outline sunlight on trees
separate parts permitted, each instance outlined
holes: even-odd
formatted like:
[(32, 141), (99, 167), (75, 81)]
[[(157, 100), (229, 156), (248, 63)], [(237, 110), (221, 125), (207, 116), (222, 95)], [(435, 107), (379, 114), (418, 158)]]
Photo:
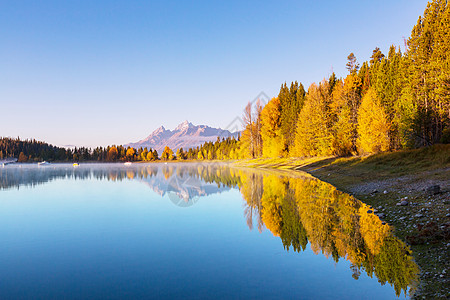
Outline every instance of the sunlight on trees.
[(175, 158), (173, 151), (172, 151), (167, 145), (164, 149), (163, 153), (161, 155), (161, 159), (164, 160), (174, 160)]
[(278, 98), (273, 98), (263, 109), (261, 113), (261, 129), (262, 147), (263, 145), (262, 154), (265, 157), (282, 157), (285, 153), (285, 141), (281, 133), (281, 104)]
[(115, 161), (117, 158), (119, 153), (118, 152), (117, 148), (113, 146), (113, 147), (110, 148), (108, 152), (107, 159), (109, 161)]
[(363, 99), (358, 112), (358, 132), (359, 136), (358, 141), (358, 147), (362, 153), (375, 153), (389, 150), (389, 132), (390, 126), (388, 122), (386, 113), (379, 103), (378, 97), (373, 89), (369, 89)]
[(329, 103), (331, 99), (328, 89), (328, 83), (324, 81), (319, 84), (320, 85), (313, 84), (309, 87), (304, 106), (300, 113), (297, 125), (297, 130), (295, 140), (295, 145), (293, 155), (299, 157), (304, 156), (327, 155), (332, 154), (331, 142), (332, 138), (328, 122), (329, 112)]

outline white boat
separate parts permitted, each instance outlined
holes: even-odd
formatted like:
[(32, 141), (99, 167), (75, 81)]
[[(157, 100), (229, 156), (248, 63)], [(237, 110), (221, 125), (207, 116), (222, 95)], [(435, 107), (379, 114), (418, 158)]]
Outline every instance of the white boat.
[(131, 162), (125, 162), (124, 165), (128, 166), (132, 164)]
[(46, 161), (43, 161), (38, 163), (39, 166), (44, 165), (49, 165), (50, 163)]

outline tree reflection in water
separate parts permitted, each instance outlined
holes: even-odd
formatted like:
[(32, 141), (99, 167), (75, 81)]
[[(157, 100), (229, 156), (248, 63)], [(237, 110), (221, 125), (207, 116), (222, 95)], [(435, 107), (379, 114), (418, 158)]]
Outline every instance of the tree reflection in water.
[(372, 212), (371, 208), (348, 194), (340, 192), (331, 185), (308, 176), (302, 177), (290, 174), (266, 173), (243, 170), (238, 173), (241, 180), (240, 190), (246, 203), (246, 210), (252, 210), (252, 215), (246, 214), (248, 224), (252, 229), (252, 222), (249, 218), (255, 219), (259, 228), (264, 226), (276, 236), (280, 237), (286, 250), (292, 249), (298, 252), (305, 250), (308, 241), (315, 254), (321, 253), (327, 257), (331, 257), (336, 263), (342, 257), (351, 263), (352, 277), (358, 279), (362, 271), (366, 272), (369, 277), (376, 276), (381, 284), (390, 283), (394, 288), (398, 297), (403, 290), (407, 294), (409, 288), (411, 294), (415, 291), (418, 281), (418, 275), (419, 270), (412, 258), (410, 249), (407, 245), (393, 235), (389, 225), (383, 225), (382, 221)]

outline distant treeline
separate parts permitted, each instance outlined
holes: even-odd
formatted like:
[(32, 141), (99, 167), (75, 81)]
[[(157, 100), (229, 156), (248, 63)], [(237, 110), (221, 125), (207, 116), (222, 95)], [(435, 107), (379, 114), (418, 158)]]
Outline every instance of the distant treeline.
[(18, 162), (59, 161), (94, 161), (105, 162), (128, 161), (144, 161), (167, 160), (177, 160), (216, 159), (237, 159), (236, 149), (239, 141), (234, 138), (220, 139), (213, 143), (209, 142), (195, 148), (191, 148), (186, 151), (181, 148), (174, 153), (172, 149), (166, 147), (160, 157), (156, 149), (126, 147), (113, 145), (112, 146), (91, 148), (82, 147), (71, 149), (54, 146), (41, 141), (6, 138), (0, 138), (0, 159), (12, 157), (18, 158)]
[(66, 160), (67, 156), (69, 150), (51, 145), (41, 141), (31, 140), (20, 140), (20, 138), (13, 139), (11, 138), (0, 138), (0, 159), (3, 159), (11, 157), (20, 158), (21, 162), (32, 160), (40, 161), (41, 160)]
[[(125, 148), (122, 146), (114, 146), (91, 148), (82, 147), (73, 149), (54, 146), (41, 141), (31, 140), (22, 140), (19, 138), (14, 139), (10, 138), (0, 138), (0, 159), (11, 157), (18, 158), (19, 162), (48, 161), (109, 161), (126, 160), (130, 158), (133, 160), (138, 160), (138, 155), (140, 156), (144, 151), (144, 149), (137, 150), (132, 148)], [(158, 157), (156, 150), (150, 150), (151, 153)], [(148, 150), (146, 150), (146, 158), (147, 156)]]

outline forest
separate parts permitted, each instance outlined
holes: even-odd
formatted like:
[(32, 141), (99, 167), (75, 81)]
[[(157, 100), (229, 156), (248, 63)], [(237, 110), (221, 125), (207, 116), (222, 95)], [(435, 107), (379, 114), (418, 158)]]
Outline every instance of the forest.
[(334, 73), (320, 82), (311, 84), (306, 92), (302, 83), (293, 82), (289, 85), (283, 84), (277, 97), (273, 98), (264, 107), (259, 103), (247, 105), (243, 118), (246, 127), (242, 134), (239, 156), (247, 158), (261, 157), (341, 156), (373, 153), (426, 146), (438, 143), (450, 143), (450, 10), (448, 2), (436, 0), (430, 2), (412, 30), (410, 38), (405, 43), (406, 50), (403, 54), (399, 47), (391, 46), (386, 56), (378, 47), (373, 50), (370, 60), (359, 64), (354, 54), (349, 53), (347, 66), (348, 74), (343, 78), (337, 78)]
[(377, 47), (373, 50), (370, 60), (360, 64), (353, 53), (348, 54), (346, 67), (349, 73), (343, 78), (338, 78), (334, 73), (318, 83), (313, 83), (306, 90), (302, 83), (282, 84), (278, 96), (273, 98), (264, 106), (259, 102), (247, 104), (242, 118), (244, 127), (239, 139), (229, 138), (207, 143), (195, 148), (185, 150), (165, 148), (159, 157), (157, 150), (144, 148), (138, 149), (114, 145), (106, 147), (65, 149), (34, 140), (25, 140), (6, 138), (0, 139), (0, 158), (15, 157), (21, 162), (46, 160), (53, 161), (110, 161), (201, 160), (241, 159), (263, 157), (347, 156), (415, 148), (441, 143), (450, 143), (450, 9), (447, 1), (435, 0), (428, 3), (423, 15), (418, 20), (405, 44), (405, 53), (393, 44), (386, 55)]

